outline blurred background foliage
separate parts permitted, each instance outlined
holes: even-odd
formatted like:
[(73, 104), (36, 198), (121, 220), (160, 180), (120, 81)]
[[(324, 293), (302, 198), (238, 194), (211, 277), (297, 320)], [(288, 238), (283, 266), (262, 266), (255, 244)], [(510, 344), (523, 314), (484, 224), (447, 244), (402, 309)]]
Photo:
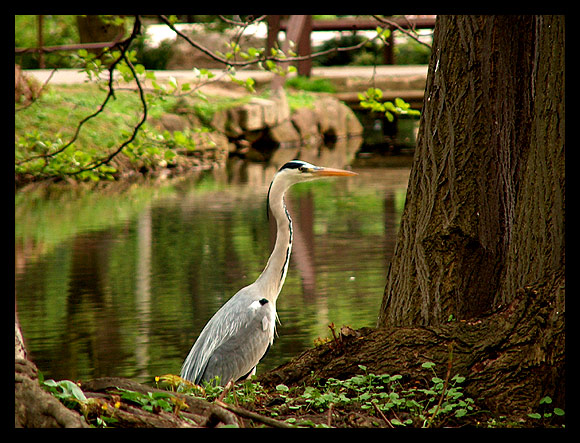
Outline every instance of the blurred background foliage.
[[(75, 44), (81, 42), (76, 15), (44, 15), (43, 20), (44, 46)], [(382, 64), (383, 43), (379, 41), (368, 45), (356, 51), (337, 52), (318, 57), (313, 62), (313, 66), (369, 65)], [(137, 59), (146, 69), (163, 70), (174, 55), (176, 48), (175, 41), (166, 40), (155, 46), (145, 34), (135, 40), (131, 48), (137, 51)], [(427, 47), (395, 31), (397, 42), (394, 53), (395, 63), (399, 65), (428, 63), (430, 51)], [(15, 47), (36, 47), (38, 43), (38, 15), (15, 15)], [(221, 32), (236, 26), (221, 19), (216, 15), (192, 15), (188, 16), (179, 16), (179, 21), (203, 24), (203, 29), (208, 32)], [(313, 47), (313, 51), (323, 51), (331, 48), (351, 46), (361, 42), (365, 37), (355, 31), (336, 33), (335, 37)], [(59, 51), (45, 54), (45, 68), (77, 68), (77, 58), (74, 52)], [(16, 56), (16, 61), (24, 69), (39, 69), (38, 56), (34, 52)], [(314, 15), (313, 19), (334, 19), (345, 15)], [(241, 16), (225, 15), (226, 19), (234, 21), (243, 20), (250, 16)], [(130, 29), (132, 19), (126, 16), (126, 28)]]

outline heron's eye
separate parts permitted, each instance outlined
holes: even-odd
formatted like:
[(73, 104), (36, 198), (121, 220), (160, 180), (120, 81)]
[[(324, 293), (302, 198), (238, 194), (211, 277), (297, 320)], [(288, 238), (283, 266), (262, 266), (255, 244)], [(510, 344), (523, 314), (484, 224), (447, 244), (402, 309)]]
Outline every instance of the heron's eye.
[(298, 168), (300, 172), (307, 172), (307, 168), (305, 166), (301, 166)]

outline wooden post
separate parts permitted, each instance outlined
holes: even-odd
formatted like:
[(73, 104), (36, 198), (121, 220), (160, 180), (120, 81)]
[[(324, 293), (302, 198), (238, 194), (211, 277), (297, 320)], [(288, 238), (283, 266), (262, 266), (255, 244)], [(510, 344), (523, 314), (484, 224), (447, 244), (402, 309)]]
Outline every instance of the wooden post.
[[(303, 56), (310, 55), (312, 51), (311, 46), (312, 19), (312, 15), (306, 15), (303, 24), (299, 38), (297, 44), (297, 51), (298, 55)], [(305, 76), (309, 77), (311, 73), (312, 63), (312, 59), (308, 59), (298, 62), (297, 71), (299, 75)]]
[(270, 49), (274, 47), (277, 41), (277, 37), (280, 30), (280, 25), (281, 15), (267, 15), (267, 20), (268, 28), (266, 50), (269, 54)]
[[(288, 20), (286, 27), (286, 38), (281, 48), (284, 53), (287, 54), (290, 47), (290, 41), (294, 42), (298, 48), (300, 41), (303, 35), (303, 31), (304, 25), (308, 16), (304, 15), (291, 15)], [(272, 88), (273, 90), (282, 88), (285, 79), (277, 75), (272, 82)], [(311, 35), (308, 32), (308, 37)]]

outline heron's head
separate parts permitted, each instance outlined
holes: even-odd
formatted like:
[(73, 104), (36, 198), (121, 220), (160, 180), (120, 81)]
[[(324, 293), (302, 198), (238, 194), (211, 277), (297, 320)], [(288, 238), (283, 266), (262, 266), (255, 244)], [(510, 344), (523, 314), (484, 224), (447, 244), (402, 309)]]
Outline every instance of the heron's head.
[(281, 167), (273, 180), (279, 181), (278, 180), (285, 182), (289, 186), (297, 183), (319, 179), (320, 178), (336, 176), (354, 176), (359, 174), (346, 170), (316, 166), (301, 160), (292, 160)]
[(359, 174), (354, 172), (340, 169), (322, 167), (313, 165), (307, 162), (299, 160), (293, 160), (283, 165), (276, 174), (273, 179), (268, 192), (267, 205), (269, 207), (271, 201), (282, 201), (284, 192), (291, 186), (295, 184), (327, 177), (340, 176), (354, 176)]

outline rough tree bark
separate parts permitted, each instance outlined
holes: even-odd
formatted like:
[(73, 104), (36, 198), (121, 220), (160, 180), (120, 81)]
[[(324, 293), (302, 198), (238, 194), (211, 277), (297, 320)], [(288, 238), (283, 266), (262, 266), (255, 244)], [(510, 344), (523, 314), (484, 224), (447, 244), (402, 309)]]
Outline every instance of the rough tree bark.
[(505, 17), (438, 17), (421, 128), (397, 245), (389, 272), (379, 322), (379, 326), (436, 325), (452, 316), (458, 319), (474, 318), (496, 306), (512, 301), (517, 288), (550, 278), (564, 267), (564, 23), (562, 17), (509, 16)]
[(377, 330), (365, 330), (359, 339), (348, 341), (337, 350), (336, 345), (317, 348), (262, 378), (265, 383), (282, 381), (306, 382), (314, 370), (314, 377), (346, 377), (358, 371), (358, 364), (365, 364), (373, 371), (419, 376), (420, 364), (428, 360), (446, 366), (450, 344), (453, 348), (453, 372), (468, 376), (467, 392), (493, 411), (512, 414), (530, 412), (546, 394), (564, 409), (565, 278), (564, 195), (564, 17), (553, 16), (437, 16), (418, 142), (396, 247), (388, 274)]

